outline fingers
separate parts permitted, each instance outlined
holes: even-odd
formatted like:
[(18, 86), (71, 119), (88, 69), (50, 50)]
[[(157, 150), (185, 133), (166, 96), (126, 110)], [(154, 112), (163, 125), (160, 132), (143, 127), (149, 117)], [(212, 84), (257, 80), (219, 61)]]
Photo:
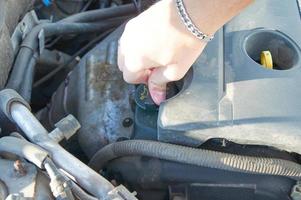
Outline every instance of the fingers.
[(119, 69), (123, 72), (123, 77), (125, 81), (129, 83), (136, 84), (142, 83), (147, 84), (148, 78), (151, 72), (151, 69), (145, 68), (143, 67), (146, 65), (150, 65), (145, 63), (145, 62), (146, 61), (141, 58), (142, 56), (137, 55), (137, 53), (132, 49), (132, 45), (128, 44), (128, 39), (124, 35), (120, 38), (119, 42), (118, 53), (118, 65)]
[(154, 102), (158, 105), (166, 99), (166, 86), (168, 82), (175, 81), (179, 80), (185, 75), (189, 68), (184, 68), (177, 65), (179, 64), (174, 64), (166, 66), (165, 66), (153, 69), (148, 80), (148, 83), (149, 91)]
[[(123, 52), (121, 47), (119, 47), (118, 50), (118, 66), (121, 72), (122, 70), (123, 74), (123, 77), (126, 82), (134, 84), (145, 83), (146, 85), (150, 72), (151, 71), (147, 69), (143, 69), (136, 71), (132, 71), (128, 70), (131, 69), (129, 65), (126, 65), (125, 58), (125, 56)], [(134, 64), (130, 65), (133, 66), (133, 65)], [(133, 67), (132, 68), (133, 70)]]
[(150, 69), (146, 69), (138, 72), (130, 72), (125, 69), (123, 72), (123, 76), (124, 80), (128, 83), (134, 84), (138, 84), (142, 83), (143, 84), (147, 84), (149, 77), (151, 73), (151, 71)]

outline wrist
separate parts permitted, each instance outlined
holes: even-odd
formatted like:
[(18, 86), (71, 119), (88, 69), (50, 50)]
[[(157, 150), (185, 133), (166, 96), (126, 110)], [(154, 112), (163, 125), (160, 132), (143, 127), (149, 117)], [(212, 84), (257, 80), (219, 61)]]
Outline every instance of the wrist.
[(184, 43), (188, 47), (199, 46), (200, 40), (193, 35), (187, 28), (183, 22), (178, 12), (178, 11), (175, 0), (163, 0), (161, 2), (163, 5), (159, 7), (163, 7), (162, 8), (161, 12), (165, 12), (167, 16), (168, 23), (171, 29), (173, 29), (173, 33), (175, 34), (178, 39), (179, 37), (179, 42)]
[(215, 7), (216, 3), (215, 0), (206, 1), (202, 0), (183, 0), (184, 2), (185, 7), (189, 16), (195, 25), (203, 32), (208, 35), (212, 36), (224, 23), (221, 23), (221, 18), (216, 12)]
[[(184, 5), (187, 12), (189, 16), (193, 23), (200, 31), (209, 36), (213, 36), (215, 32), (219, 29), (232, 18), (238, 14), (242, 10), (247, 6), (252, 3), (253, 0), (230, 0), (226, 1), (216, 0), (183, 0)], [(174, 7), (176, 3), (175, 0), (168, 0)]]

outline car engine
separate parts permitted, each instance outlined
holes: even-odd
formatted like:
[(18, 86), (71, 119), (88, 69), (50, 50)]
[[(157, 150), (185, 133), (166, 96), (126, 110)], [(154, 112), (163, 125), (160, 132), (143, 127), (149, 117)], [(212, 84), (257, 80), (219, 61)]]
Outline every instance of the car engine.
[[(184, 78), (168, 85), (167, 100), (159, 106), (155, 105), (150, 96), (146, 85), (133, 85), (125, 82), (117, 64), (118, 41), (123, 32), (126, 22), (157, 2), (152, 0), (0, 0), (0, 195), (0, 200), (53, 200), (136, 200), (291, 200), (301, 199), (301, 92), (301, 24), (299, 0), (258, 0), (219, 30)], [(274, 58), (272, 68), (262, 63), (263, 56)]]

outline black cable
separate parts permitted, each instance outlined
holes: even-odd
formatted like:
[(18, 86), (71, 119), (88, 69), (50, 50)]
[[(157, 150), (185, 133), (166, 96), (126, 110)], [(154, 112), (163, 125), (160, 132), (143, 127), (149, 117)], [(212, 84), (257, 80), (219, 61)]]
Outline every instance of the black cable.
[(59, 21), (60, 22), (93, 22), (105, 19), (107, 19), (115, 17), (125, 16), (134, 14), (136, 12), (136, 8), (134, 4), (127, 4), (125, 5), (114, 7), (103, 9), (91, 10), (73, 15), (65, 18)]
[(89, 0), (81, 9), (79, 12), (81, 13), (82, 12), (86, 11), (93, 2), (95, 0)]
[[(59, 11), (68, 16), (71, 15), (75, 14), (72, 12), (70, 12), (67, 10), (62, 6), (60, 4), (58, 1), (54, 1), (54, 4)], [(94, 0), (89, 0), (83, 7), (82, 5), (82, 9), (81, 7), (78, 12), (81, 13), (79, 12), (83, 12), (87, 10), (90, 5), (91, 5)]]
[[(103, 9), (91, 10), (86, 12), (82, 12), (68, 17), (58, 22), (84, 22), (97, 21), (110, 18), (115, 17), (130, 15), (136, 12), (137, 7), (133, 4), (127, 4), (129, 5), (124, 5), (116, 7), (109, 8)], [(51, 47), (62, 38), (61, 36), (56, 38), (51, 42), (46, 45), (47, 48)]]
[(62, 13), (68, 16), (73, 14), (73, 13), (67, 10), (58, 3), (58, 1), (54, 1), (53, 4), (55, 7), (56, 8)]
[(60, 66), (59, 66), (55, 69), (42, 78), (35, 82), (33, 86), (34, 88), (39, 86), (47, 81), (57, 74), (59, 71), (66, 67), (78, 56), (82, 54), (93, 47), (95, 45), (101, 40), (104, 38), (114, 30), (112, 29), (103, 33), (91, 41), (85, 46), (73, 55), (67, 62)]
[(121, 25), (124, 21), (128, 19), (128, 17), (121, 17), (119, 18), (109, 19), (105, 21), (101, 22), (85, 23), (61, 23), (49, 24), (49, 26), (43, 28), (45, 36), (46, 37), (50, 37), (55, 35), (72, 34), (95, 33), (109, 29)]
[(45, 48), (49, 48), (55, 45), (59, 40), (63, 38), (62, 36), (59, 36), (55, 37), (51, 42), (50, 38), (49, 41), (46, 41)]
[(138, 13), (141, 13), (141, 0), (132, 0), (133, 3)]
[[(57, 37), (51, 41), (52, 42), (44, 46), (47, 48), (51, 47), (59, 41), (62, 37), (63, 36), (59, 36)], [(90, 0), (80, 9), (79, 13), (86, 11), (91, 4), (94, 0)]]
[(32, 88), (34, 76), (33, 75), (35, 71), (36, 59), (37, 59), (35, 54), (31, 59), (26, 70), (24, 77), (23, 83), (19, 91), (16, 91), (28, 102), (32, 101), (31, 100)]

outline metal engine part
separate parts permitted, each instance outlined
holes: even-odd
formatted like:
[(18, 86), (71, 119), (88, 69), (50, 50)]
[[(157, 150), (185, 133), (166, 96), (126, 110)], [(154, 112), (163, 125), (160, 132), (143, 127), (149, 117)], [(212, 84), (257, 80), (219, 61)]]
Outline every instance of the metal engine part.
[(7, 195), (7, 199), (21, 199), (19, 200), (32, 199), (43, 200), (47, 199), (51, 200), (53, 197), (51, 192), (49, 188), (49, 181), (47, 177), (39, 170), (33, 165), (23, 160), (19, 160), (11, 161), (13, 160), (0, 159), (0, 168), (1, 172), (0, 175), (0, 179), (3, 183), (2, 187), (6, 188)]
[[(73, 200), (73, 194), (70, 192), (74, 186), (69, 186), (67, 177), (71, 179), (69, 182), (75, 181), (78, 185), (98, 198), (103, 199), (108, 199), (120, 200), (125, 199), (132, 200), (136, 200), (135, 193), (131, 193), (122, 185), (115, 187), (107, 180), (95, 171), (90, 168), (64, 149), (58, 143), (61, 139), (71, 137), (80, 126), (74, 117), (69, 116), (62, 120), (56, 125), (57, 129), (50, 133), (46, 130), (38, 120), (31, 112), (28, 103), (15, 91), (11, 89), (5, 89), (0, 92), (0, 109), (11, 121), (16, 123), (33, 144), (39, 145), (32, 148), (28, 147), (18, 150), (17, 154), (24, 156), (34, 162), (38, 161), (37, 166), (45, 168), (51, 180), (50, 186), (54, 196), (58, 199), (64, 199)], [(63, 175), (59, 171), (58, 167), (59, 167), (68, 175)], [(31, 159), (31, 156), (37, 156), (39, 159)], [(23, 153), (27, 150), (28, 152), (30, 149), (30, 153)], [(6, 142), (5, 145), (9, 145), (10, 142)], [(34, 152), (34, 148), (38, 152)], [(50, 157), (48, 159), (48, 151)], [(82, 193), (85, 193), (81, 188)]]
[[(131, 108), (131, 95), (134, 91), (134, 87), (125, 83), (122, 78), (122, 75), (117, 66), (117, 40), (121, 33), (122, 29), (118, 29), (84, 57), (76, 68), (70, 73), (65, 81), (56, 92), (52, 99), (51, 104), (46, 112), (48, 118), (46, 124), (51, 127), (60, 119), (68, 114), (73, 114), (79, 121), (82, 126), (78, 133), (78, 137), (79, 143), (85, 153), (90, 157), (98, 150), (106, 144), (122, 139), (131, 138), (133, 130), (133, 123), (131, 123), (134, 117)], [(127, 120), (131, 122), (126, 123)]]

